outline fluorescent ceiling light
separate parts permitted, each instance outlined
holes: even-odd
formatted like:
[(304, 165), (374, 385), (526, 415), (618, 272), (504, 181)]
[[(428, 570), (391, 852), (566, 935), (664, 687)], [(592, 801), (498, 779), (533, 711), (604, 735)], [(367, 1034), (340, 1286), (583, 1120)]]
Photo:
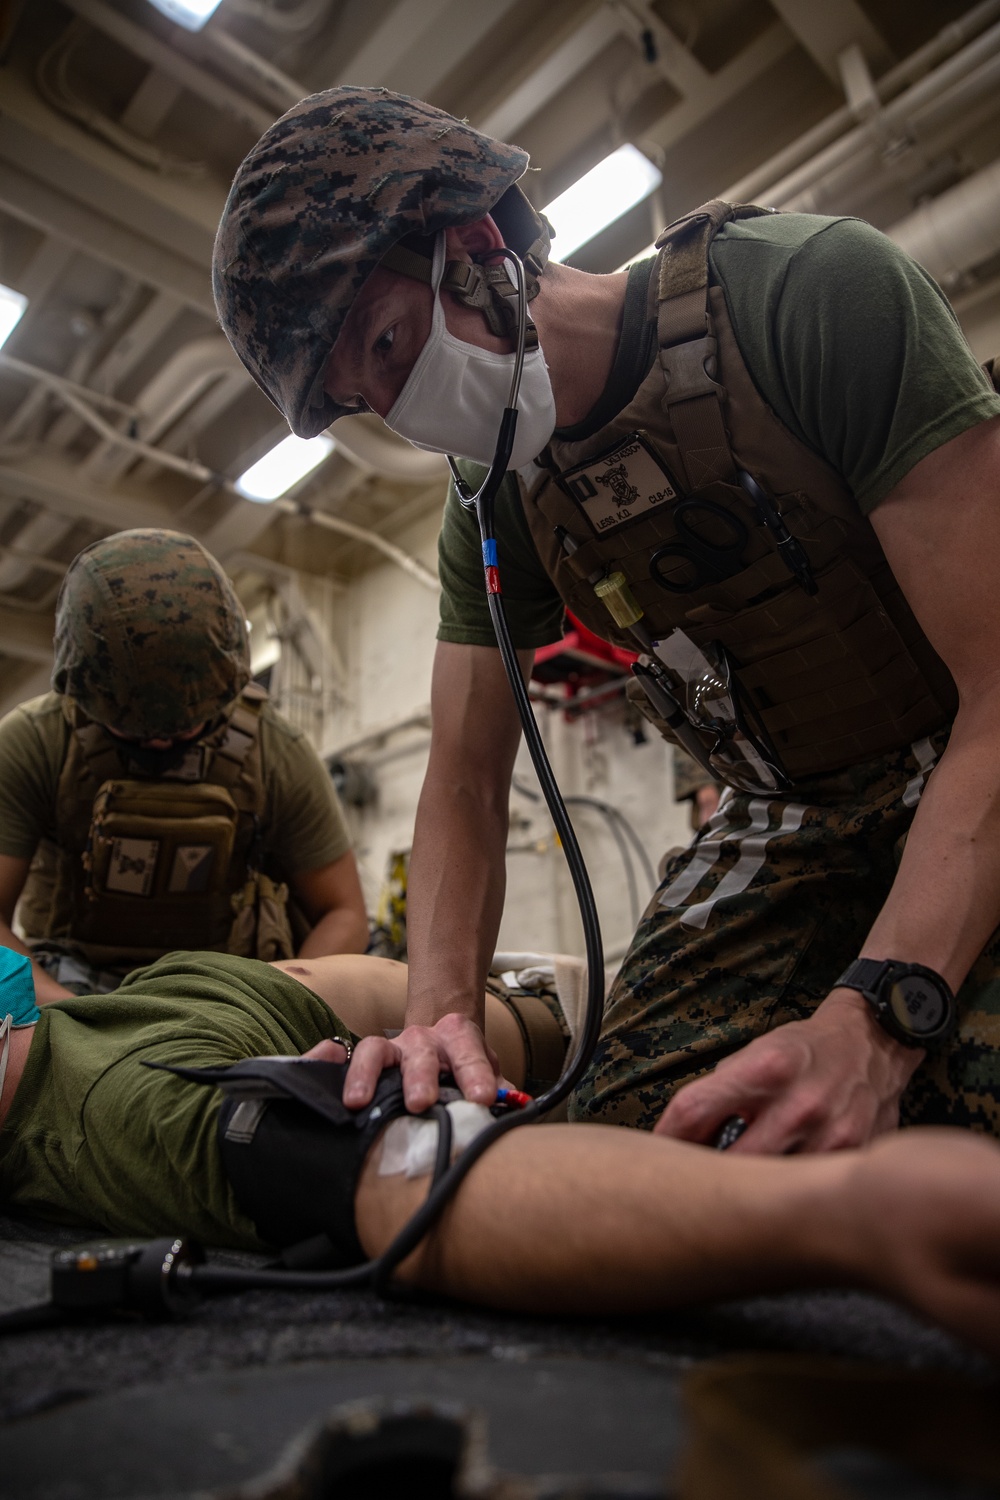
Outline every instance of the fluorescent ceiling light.
[(626, 144), (599, 163), (542, 210), (556, 231), (556, 244), (551, 259), (562, 261), (652, 192), (662, 182), (662, 175), (652, 162), (632, 144)]
[(2, 346), (13, 331), (27, 307), (28, 301), (26, 296), (0, 283), (0, 346)]
[(218, 7), (220, 0), (149, 0), (157, 9), (171, 20), (189, 30), (194, 31), (200, 30)]
[(309, 440), (290, 435), (281, 441), (239, 477), (235, 486), (246, 498), (260, 502), (269, 502), (283, 494), (311, 473), (333, 450), (335, 443), (332, 437), (323, 434)]

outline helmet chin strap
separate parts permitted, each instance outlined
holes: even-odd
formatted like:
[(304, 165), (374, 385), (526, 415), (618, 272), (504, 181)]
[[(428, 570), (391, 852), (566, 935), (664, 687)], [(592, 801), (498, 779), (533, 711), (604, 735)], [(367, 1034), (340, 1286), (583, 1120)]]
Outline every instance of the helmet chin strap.
[[(441, 285), (462, 303), (481, 312), (492, 334), (504, 338), (516, 338), (518, 331), (518, 289), (509, 276), (506, 262), (496, 265), (486, 265), (477, 260), (472, 262), (452, 261), (447, 263)], [(525, 330), (525, 350), (535, 349), (538, 344), (537, 331), (529, 316)], [(525, 277), (526, 296), (529, 302), (540, 290), (537, 276)]]
[[(450, 292), (458, 301), (480, 312), (494, 336), (515, 339), (518, 333), (518, 288), (509, 275), (506, 261), (491, 266), (482, 261), (498, 253), (490, 250), (471, 262), (453, 260), (446, 263), (440, 290)], [(392, 247), (382, 258), (381, 265), (388, 269), (430, 284), (432, 263), (429, 255), (414, 246), (415, 236), (411, 236)], [(539, 274), (543, 266), (530, 249), (523, 261), (526, 271), (525, 284), (529, 303), (540, 291)], [(538, 346), (537, 330), (529, 317), (525, 332), (525, 350), (532, 350)], [(430, 236), (423, 244), (432, 245), (434, 240)]]

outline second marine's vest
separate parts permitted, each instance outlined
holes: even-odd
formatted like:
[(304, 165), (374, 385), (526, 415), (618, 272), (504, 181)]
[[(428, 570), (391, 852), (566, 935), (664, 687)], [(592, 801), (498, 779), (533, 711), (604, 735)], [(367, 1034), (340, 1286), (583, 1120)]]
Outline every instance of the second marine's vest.
[(139, 963), (175, 949), (224, 949), (229, 948), (236, 904), (259, 860), (259, 835), (266, 797), (259, 739), (260, 715), (267, 694), (250, 683), (217, 725), (187, 747), (180, 763), (156, 777), (144, 776), (129, 760), (127, 747), (67, 698), (63, 707), (72, 728), (57, 791), (55, 842), (42, 847), (25, 887), (19, 912), (29, 939), (71, 942), (96, 963)]
[[(727, 222), (769, 211), (712, 201), (663, 232), (651, 277), (649, 315), (656, 318), (658, 355), (630, 404), (594, 436), (572, 444), (554, 440), (539, 461), (546, 467), (524, 494), (525, 512), (539, 555), (569, 609), (591, 629), (622, 647), (636, 649), (634, 635), (615, 624), (594, 587), (614, 573), (623, 574), (654, 641), (681, 630), (703, 652), (723, 647), (743, 696), (763, 724), (791, 780), (834, 770), (905, 746), (947, 723), (958, 701), (951, 674), (926, 639), (897, 583), (871, 525), (834, 469), (790, 432), (762, 399), (742, 358), (721, 287), (710, 284), (709, 253), (714, 234)], [(669, 739), (671, 733), (638, 693), (638, 705)]]

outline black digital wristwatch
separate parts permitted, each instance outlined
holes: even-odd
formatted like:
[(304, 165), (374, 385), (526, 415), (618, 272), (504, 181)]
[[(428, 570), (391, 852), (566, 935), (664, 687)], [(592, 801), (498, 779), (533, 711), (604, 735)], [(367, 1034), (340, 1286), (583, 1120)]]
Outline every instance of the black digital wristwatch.
[(836, 985), (858, 990), (870, 1004), (879, 1023), (896, 1040), (910, 1047), (932, 1049), (949, 1040), (958, 1022), (955, 998), (946, 981), (935, 971), (925, 966), (897, 961), (861, 958), (853, 962), (836, 981)]

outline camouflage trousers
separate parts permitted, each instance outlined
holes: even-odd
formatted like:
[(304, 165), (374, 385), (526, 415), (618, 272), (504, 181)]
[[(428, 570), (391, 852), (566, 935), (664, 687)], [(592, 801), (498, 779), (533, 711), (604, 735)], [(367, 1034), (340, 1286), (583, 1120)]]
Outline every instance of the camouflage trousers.
[[(945, 731), (903, 751), (797, 785), (793, 797), (773, 800), (730, 792), (690, 847), (670, 860), (609, 995), (598, 1052), (570, 1103), (570, 1118), (651, 1129), (676, 1090), (767, 1030), (810, 1016), (859, 949), (893, 882), (906, 835), (926, 780), (948, 741)], [(902, 1123), (954, 1124), (1000, 1135), (1000, 928), (977, 960), (958, 997), (962, 1025), (946, 1050), (921, 1062), (901, 1101)]]

